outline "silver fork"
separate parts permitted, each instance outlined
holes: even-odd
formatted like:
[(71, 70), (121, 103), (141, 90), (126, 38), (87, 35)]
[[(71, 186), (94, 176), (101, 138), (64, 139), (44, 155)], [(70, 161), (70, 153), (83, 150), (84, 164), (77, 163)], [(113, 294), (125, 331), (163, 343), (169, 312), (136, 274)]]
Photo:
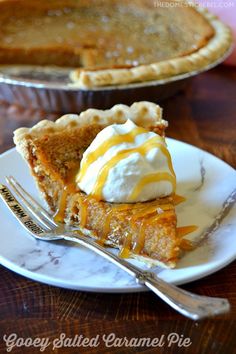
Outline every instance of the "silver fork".
[(227, 299), (221, 298), (215, 298), (197, 295), (186, 291), (164, 281), (156, 276), (156, 274), (150, 271), (143, 271), (125, 260), (118, 257), (89, 237), (84, 235), (81, 231), (75, 229), (55, 222), (52, 217), (39, 203), (35, 201), (29, 193), (12, 177), (5, 178), (17, 197), (22, 201), (22, 204), (18, 201), (6, 186), (0, 184), (0, 196), (8, 207), (13, 213), (22, 226), (33, 236), (37, 239), (46, 241), (63, 240), (76, 242), (90, 249), (118, 266), (135, 278), (138, 283), (145, 286), (151, 290), (178, 312), (185, 316), (194, 320), (198, 320), (203, 318), (225, 313), (230, 310), (230, 305)]

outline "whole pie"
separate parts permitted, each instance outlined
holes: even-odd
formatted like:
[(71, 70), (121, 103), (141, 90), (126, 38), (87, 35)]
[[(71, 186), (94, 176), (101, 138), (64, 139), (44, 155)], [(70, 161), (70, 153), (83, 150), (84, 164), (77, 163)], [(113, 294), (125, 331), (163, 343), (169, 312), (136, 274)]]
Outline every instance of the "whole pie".
[(55, 122), (45, 120), (38, 123), (33, 128), (21, 128), (15, 131), (14, 141), (18, 150), (27, 162), (39, 188), (51, 211), (55, 213), (55, 220), (77, 226), (86, 234), (93, 237), (103, 244), (119, 247), (121, 257), (133, 257), (151, 264), (160, 264), (171, 267), (175, 265), (186, 243), (179, 233), (185, 234), (186, 229), (182, 228), (178, 229), (175, 206), (181, 199), (175, 195), (176, 181), (170, 154), (165, 144), (164, 134), (167, 123), (162, 117), (162, 109), (157, 105), (150, 102), (137, 102), (130, 107), (120, 104), (106, 111), (90, 109), (78, 115), (69, 114), (62, 117)]
[(134, 0), (130, 1), (124, 0), (33, 0), (2, 0), (0, 4), (0, 64), (26, 64), (67, 66), (77, 68), (71, 72), (71, 79), (79, 87), (89, 88), (107, 85), (117, 85), (159, 79), (189, 71), (198, 70), (221, 57), (229, 49), (231, 42), (230, 30), (215, 17), (206, 11), (180, 0)]

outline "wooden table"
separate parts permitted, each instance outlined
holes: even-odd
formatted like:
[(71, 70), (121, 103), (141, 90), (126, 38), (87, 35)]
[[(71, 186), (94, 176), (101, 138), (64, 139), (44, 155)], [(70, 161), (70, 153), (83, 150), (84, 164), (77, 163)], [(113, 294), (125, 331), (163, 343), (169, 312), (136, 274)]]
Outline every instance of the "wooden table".
[[(182, 287), (196, 293), (212, 296), (227, 297), (232, 305), (232, 311), (227, 315), (200, 322), (194, 322), (179, 315), (150, 292), (129, 294), (101, 294), (72, 291), (41, 284), (27, 279), (2, 267), (0, 269), (0, 353), (5, 353), (6, 347), (3, 338), (4, 334), (16, 333), (20, 337), (47, 337), (51, 341), (65, 332), (67, 338), (82, 335), (91, 338), (98, 335), (101, 342), (100, 346), (87, 349), (67, 347), (58, 348), (53, 351), (50, 345), (44, 353), (79, 353), (83, 352), (96, 353), (133, 353), (137, 352), (156, 353), (230, 354), (236, 352), (236, 262), (222, 270), (212, 275)], [(165, 114), (171, 124), (168, 130), (168, 136), (193, 144), (214, 154), (235, 167), (236, 163), (236, 143), (235, 139), (236, 117), (236, 70), (223, 67), (195, 77), (185, 91), (162, 103)], [(12, 131), (19, 126), (32, 124), (46, 115), (42, 112), (23, 109), (14, 105), (1, 104), (0, 109), (0, 153), (13, 146), (12, 139)], [(162, 347), (151, 348), (119, 347), (105, 348), (102, 342), (102, 335), (113, 333), (118, 337), (138, 338), (145, 337), (151, 338), (165, 336), (166, 342), (168, 334), (175, 333), (185, 338), (189, 337), (192, 344), (187, 347), (181, 347), (174, 343), (170, 348), (166, 344)], [(40, 353), (39, 348), (14, 347), (12, 353)], [(53, 118), (59, 115), (55, 113), (46, 116)]]

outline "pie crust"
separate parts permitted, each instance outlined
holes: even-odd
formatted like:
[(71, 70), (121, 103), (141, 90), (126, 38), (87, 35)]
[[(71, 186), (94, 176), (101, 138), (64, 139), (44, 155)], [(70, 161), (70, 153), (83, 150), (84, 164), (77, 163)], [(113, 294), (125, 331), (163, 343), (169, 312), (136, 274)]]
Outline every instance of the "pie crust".
[(167, 267), (174, 267), (179, 257), (185, 242), (178, 234), (175, 210), (176, 197), (172, 195), (142, 203), (118, 204), (99, 201), (77, 189), (74, 183), (74, 172), (78, 172), (83, 153), (97, 135), (105, 126), (115, 123), (123, 123), (129, 118), (140, 126), (158, 133), (163, 136), (168, 123), (162, 119), (162, 109), (154, 103), (144, 101), (135, 103), (129, 107), (121, 104), (105, 111), (90, 109), (78, 115), (66, 115), (54, 122), (43, 120), (31, 128), (21, 128), (16, 130), (14, 134), (14, 140), (17, 149), (27, 162), (36, 181), (38, 187), (52, 212), (57, 212), (55, 220), (78, 226), (85, 233), (99, 240), (100, 243), (120, 248), (122, 256), (136, 258), (151, 265), (161, 265)]

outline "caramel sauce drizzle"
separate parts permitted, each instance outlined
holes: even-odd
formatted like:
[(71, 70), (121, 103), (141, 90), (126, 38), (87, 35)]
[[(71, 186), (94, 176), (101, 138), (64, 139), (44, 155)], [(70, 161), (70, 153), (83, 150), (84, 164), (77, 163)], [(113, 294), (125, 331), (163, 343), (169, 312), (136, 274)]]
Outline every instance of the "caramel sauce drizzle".
[(96, 161), (98, 157), (103, 156), (106, 152), (109, 149), (114, 146), (125, 142), (128, 143), (133, 143), (136, 137), (141, 134), (147, 133), (147, 130), (141, 127), (136, 127), (138, 128), (135, 128), (127, 134), (119, 135), (114, 136), (102, 143), (96, 150), (89, 153), (81, 166), (80, 171), (77, 177), (77, 182), (81, 181), (81, 180), (87, 172), (88, 168), (92, 163)]
[[(147, 223), (147, 220), (143, 221), (142, 220), (140, 227), (137, 240), (136, 241), (133, 247), (132, 251), (136, 254), (140, 254), (140, 253), (144, 247), (145, 241), (145, 227)], [(148, 221), (149, 223), (149, 220)]]
[(150, 224), (151, 223), (156, 222), (156, 221), (161, 219), (164, 218), (172, 217), (174, 214), (173, 215), (173, 210), (171, 211), (163, 211), (163, 213), (154, 215), (155, 216), (151, 216), (149, 219)]
[(139, 194), (140, 192), (147, 184), (156, 182), (161, 181), (168, 181), (172, 184), (174, 192), (176, 189), (176, 178), (172, 175), (166, 172), (159, 172), (157, 173), (149, 174), (149, 175), (142, 177), (131, 193), (130, 195), (130, 199), (131, 201), (135, 199)]
[[(129, 209), (132, 210), (140, 209), (145, 208), (146, 208), (145, 203), (144, 203), (138, 202), (140, 203), (131, 204), (133, 203), (127, 203), (117, 204), (115, 208), (117, 211), (121, 211), (121, 212)], [(156, 200), (152, 200), (154, 201), (148, 202), (149, 206), (155, 206), (156, 204)]]
[(103, 228), (103, 233), (102, 237), (98, 240), (97, 241), (99, 244), (104, 245), (106, 241), (110, 231), (111, 230), (110, 225), (112, 213), (112, 210), (110, 209), (107, 214), (105, 222)]
[[(135, 254), (140, 254), (144, 247), (145, 243), (145, 230), (147, 224), (151, 225), (162, 218), (170, 217), (173, 216), (174, 208), (172, 204), (168, 203), (159, 205), (155, 205), (155, 200), (152, 205), (147, 206), (143, 206), (143, 203), (139, 203), (134, 206), (136, 207), (129, 207), (132, 212), (134, 213), (131, 218), (130, 221), (131, 228), (135, 231), (137, 231), (136, 221), (145, 215), (148, 215), (148, 219), (141, 221), (137, 238), (132, 248), (132, 240), (130, 236), (125, 241), (119, 255), (125, 258), (129, 258), (131, 249)], [(197, 230), (198, 227), (195, 225), (188, 225), (190, 226), (178, 227), (176, 231), (177, 232), (177, 236), (181, 238)], [(182, 249), (188, 251), (194, 249), (191, 241), (183, 238), (181, 241), (180, 246)], [(183, 197), (178, 195), (173, 195), (173, 199), (177, 205), (187, 199)], [(127, 204), (126, 209), (121, 208), (117, 210), (127, 210), (128, 206)], [(158, 214), (158, 209), (161, 211)]]
[(59, 222), (63, 223), (64, 221), (65, 216), (65, 212), (67, 205), (67, 199), (68, 195), (74, 192), (75, 192), (76, 189), (74, 183), (73, 184), (69, 184), (65, 186), (64, 187), (61, 195), (58, 209), (54, 216), (54, 220), (57, 222)]
[[(149, 175), (149, 179), (144, 179), (141, 185), (137, 184), (137, 188), (143, 188), (145, 184), (161, 180), (169, 180), (173, 185), (174, 190), (175, 188), (175, 180), (176, 180), (171, 161), (169, 153), (167, 149), (163, 144), (163, 138), (156, 136), (149, 139), (138, 147), (134, 148), (127, 149), (121, 150), (106, 163), (101, 169), (97, 178), (92, 195), (96, 196), (98, 199), (102, 199), (102, 193), (103, 187), (107, 179), (110, 169), (114, 167), (117, 163), (126, 158), (130, 156), (130, 154), (137, 153), (141, 154), (143, 156), (149, 151), (154, 148), (159, 148), (167, 158), (168, 164), (171, 167), (170, 170), (173, 171), (173, 177), (170, 173), (165, 173), (153, 174)], [(134, 199), (133, 192), (131, 194), (131, 199)], [(134, 195), (139, 195), (136, 191), (136, 186)], [(155, 176), (152, 180), (153, 175)]]
[(82, 198), (80, 198), (79, 200), (79, 204), (80, 220), (80, 226), (84, 228), (85, 228), (85, 227), (87, 223), (88, 211), (87, 213), (88, 205), (88, 200), (87, 198), (82, 201)]
[(136, 211), (132, 217), (133, 220), (137, 220), (137, 219), (147, 215), (154, 214), (158, 215), (162, 215), (165, 211), (173, 209), (173, 206), (170, 204), (165, 204), (159, 207), (155, 206), (149, 206), (144, 208), (140, 208), (140, 210)]
[(125, 240), (121, 249), (120, 248), (119, 257), (124, 258), (129, 258), (130, 254), (130, 252), (132, 244), (132, 237), (131, 233), (129, 233), (125, 236)]
[(67, 198), (69, 194), (75, 193), (76, 190), (75, 177), (77, 171), (77, 167), (76, 169), (74, 168), (69, 172), (65, 182), (64, 183), (64, 187), (61, 195), (60, 198), (58, 210), (56, 212), (54, 216), (54, 220), (57, 222), (64, 222), (65, 215), (65, 211), (67, 206)]

